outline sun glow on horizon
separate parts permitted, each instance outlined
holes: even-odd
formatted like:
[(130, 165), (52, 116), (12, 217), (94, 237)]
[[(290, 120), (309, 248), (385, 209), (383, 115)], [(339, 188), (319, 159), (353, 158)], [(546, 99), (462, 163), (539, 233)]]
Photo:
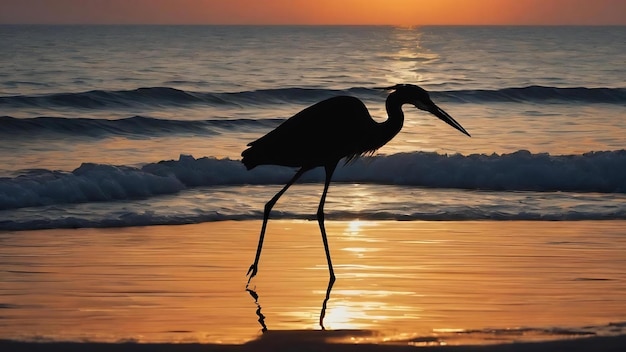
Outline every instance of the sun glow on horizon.
[(51, 0), (44, 3), (40, 0), (4, 0), (0, 14), (0, 24), (24, 23), (47, 24), (236, 24), (291, 25), (295, 24), (312, 25), (481, 25), (488, 24), (517, 25), (600, 24), (617, 24), (626, 25), (626, 18), (622, 15), (626, 10), (626, 3), (622, 0), (597, 0), (592, 2), (585, 0), (436, 0), (339, 0), (269, 0), (265, 1), (251, 0), (137, 0), (133, 1), (117, 0), (86, 2), (82, 0)]

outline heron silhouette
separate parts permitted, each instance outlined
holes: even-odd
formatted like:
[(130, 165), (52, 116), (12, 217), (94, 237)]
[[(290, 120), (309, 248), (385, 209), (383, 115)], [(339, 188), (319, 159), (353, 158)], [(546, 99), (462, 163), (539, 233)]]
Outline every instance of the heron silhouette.
[(433, 103), (427, 91), (418, 86), (409, 84), (398, 84), (390, 87), (380, 88), (391, 91), (386, 100), (386, 108), (388, 119), (379, 123), (373, 119), (362, 101), (353, 96), (338, 96), (322, 101), (302, 110), (262, 137), (248, 144), (249, 148), (242, 152), (242, 162), (248, 170), (260, 165), (276, 165), (299, 168), (295, 174), (278, 193), (266, 203), (258, 245), (254, 262), (248, 270), (248, 287), (252, 278), (256, 276), (268, 220), (271, 210), (282, 195), (306, 172), (317, 167), (325, 167), (325, 182), (317, 212), (317, 218), (324, 246), (330, 276), (327, 293), (320, 318), (320, 324), (323, 328), (323, 315), (335, 278), (324, 222), (324, 206), (331, 178), (340, 160), (346, 158), (346, 163), (364, 154), (371, 154), (392, 139), (402, 128), (404, 119), (403, 104), (413, 104), (416, 108), (429, 112), (469, 137), (468, 132), (446, 112)]

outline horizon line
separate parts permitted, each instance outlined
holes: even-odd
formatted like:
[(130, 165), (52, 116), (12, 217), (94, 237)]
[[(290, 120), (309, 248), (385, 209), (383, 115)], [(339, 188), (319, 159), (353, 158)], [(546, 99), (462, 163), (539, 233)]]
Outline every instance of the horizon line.
[(0, 25), (33, 25), (56, 26), (127, 26), (243, 26), (263, 26), (286, 27), (290, 26), (313, 27), (377, 27), (403, 27), (408, 28), (413, 27), (442, 26), (453, 27), (451, 26), (466, 27), (624, 27), (626, 24), (611, 23), (605, 24), (503, 24), (496, 23), (492, 24), (343, 24), (339, 23), (335, 24), (317, 24), (295, 23), (291, 24), (287, 23), (272, 24), (268, 23), (266, 24), (260, 23), (256, 24), (246, 23), (83, 23), (79, 22), (63, 23), (45, 23), (25, 22), (23, 23), (0, 23)]

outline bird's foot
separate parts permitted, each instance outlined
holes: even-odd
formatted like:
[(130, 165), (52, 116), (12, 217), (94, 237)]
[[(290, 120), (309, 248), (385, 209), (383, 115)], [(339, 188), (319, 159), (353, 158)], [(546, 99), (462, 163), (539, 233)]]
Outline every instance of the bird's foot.
[(256, 264), (252, 264), (248, 270), (246, 276), (250, 276), (250, 279), (256, 276), (258, 270)]
[(256, 264), (252, 264), (249, 269), (246, 275), (247, 277), (248, 275), (248, 281), (246, 287), (247, 289), (249, 285), (252, 278), (256, 276), (258, 270)]

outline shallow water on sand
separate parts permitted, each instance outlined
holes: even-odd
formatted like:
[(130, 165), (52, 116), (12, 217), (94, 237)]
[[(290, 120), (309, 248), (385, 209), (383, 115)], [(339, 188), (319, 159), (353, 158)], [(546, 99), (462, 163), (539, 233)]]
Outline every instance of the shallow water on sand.
[[(318, 320), (328, 281), (328, 272), (316, 221), (270, 221), (258, 276), (250, 283), (258, 295), (259, 313), (252, 297), (245, 292), (245, 273), (254, 256), (260, 221), (240, 221), (177, 226), (9, 232), (0, 232), (0, 338), (39, 340), (175, 342), (189, 341), (241, 343), (260, 335), (259, 312), (270, 330), (296, 330), (319, 329)], [(399, 339), (430, 344), (481, 343), (626, 333), (626, 239), (623, 221), (538, 222), (522, 221), (498, 222), (454, 222), (330, 221), (326, 223), (337, 278), (324, 320), (327, 330), (353, 329), (358, 340), (361, 332), (376, 332), (364, 338), (376, 341)]]

